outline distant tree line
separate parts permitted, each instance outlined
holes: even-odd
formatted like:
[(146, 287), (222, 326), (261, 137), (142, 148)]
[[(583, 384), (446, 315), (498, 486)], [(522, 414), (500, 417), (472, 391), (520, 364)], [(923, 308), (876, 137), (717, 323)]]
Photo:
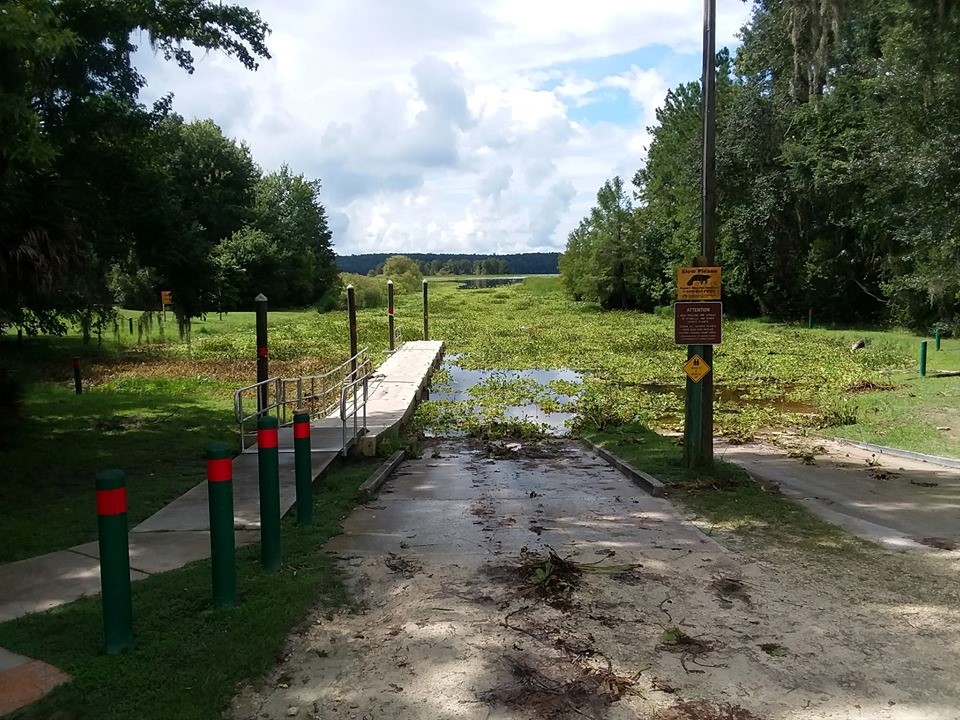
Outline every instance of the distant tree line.
[[(725, 50), (718, 54), (718, 261), (722, 266), (726, 307), (740, 314), (761, 314), (781, 319), (797, 319), (811, 306), (819, 318), (848, 322), (891, 322), (926, 331), (938, 324), (960, 331), (960, 82), (960, 4), (954, 0), (754, 0), (753, 15), (734, 58)], [(646, 163), (633, 177), (632, 189), (615, 177), (600, 188), (595, 207), (570, 234), (560, 266), (565, 286), (574, 297), (598, 301), (605, 307), (653, 309), (674, 299), (676, 267), (691, 263), (699, 253), (701, 85), (693, 81), (670, 90), (658, 114)]]
[(165, 97), (148, 109), (137, 100), (145, 81), (131, 64), (132, 41), (142, 35), (159, 52), (188, 72), (193, 72), (192, 47), (226, 53), (253, 71), (261, 58), (270, 58), (264, 41), (269, 30), (256, 11), (206, 0), (106, 3), (9, 0), (0, 13), (0, 327), (16, 325), (28, 332), (63, 332), (68, 322), (78, 322), (86, 331), (109, 316), (116, 302), (135, 309), (158, 309), (161, 289), (171, 291), (182, 329), (204, 311), (249, 305), (256, 293), (265, 292), (274, 304), (306, 305), (336, 290), (337, 274), (325, 212), (318, 198), (320, 183), (284, 168), (264, 174), (252, 159), (248, 146), (225, 137), (212, 120), (187, 123), (172, 110), (172, 97)]
[[(539, 274), (557, 274), (559, 253), (525, 253), (490, 256), (475, 254), (456, 254), (410, 253), (404, 256), (416, 261), (423, 275), (512, 274), (524, 275)], [(337, 256), (336, 261), (339, 268), (344, 272), (366, 275), (372, 273), (377, 274), (391, 255), (384, 253)]]

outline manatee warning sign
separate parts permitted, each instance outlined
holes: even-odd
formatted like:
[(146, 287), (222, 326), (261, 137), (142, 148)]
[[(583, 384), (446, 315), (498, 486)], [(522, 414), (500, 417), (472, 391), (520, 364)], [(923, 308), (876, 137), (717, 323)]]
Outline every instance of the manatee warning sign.
[(721, 267), (683, 267), (678, 269), (678, 300), (685, 301), (710, 300), (719, 300), (721, 296)]

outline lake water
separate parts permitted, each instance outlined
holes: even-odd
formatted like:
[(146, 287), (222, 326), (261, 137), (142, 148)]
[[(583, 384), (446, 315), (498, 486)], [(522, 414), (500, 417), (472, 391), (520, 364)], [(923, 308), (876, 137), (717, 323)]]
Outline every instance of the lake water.
[[(470, 389), (485, 383), (501, 384), (524, 381), (542, 386), (541, 392), (553, 402), (567, 404), (576, 401), (576, 396), (555, 391), (549, 388), (549, 382), (558, 381), (580, 385), (583, 378), (581, 374), (568, 369), (490, 370), (468, 370), (457, 365), (457, 355), (450, 355), (445, 358), (441, 369), (447, 371), (450, 381), (430, 387), (429, 400), (443, 400), (467, 403), (475, 403), (476, 398), (470, 393)], [(573, 420), (576, 414), (568, 412), (546, 412), (536, 403), (509, 406), (504, 410), (504, 419), (526, 420), (546, 426), (551, 434), (558, 436), (569, 434), (568, 422)], [(479, 415), (479, 406), (474, 405), (475, 409)]]

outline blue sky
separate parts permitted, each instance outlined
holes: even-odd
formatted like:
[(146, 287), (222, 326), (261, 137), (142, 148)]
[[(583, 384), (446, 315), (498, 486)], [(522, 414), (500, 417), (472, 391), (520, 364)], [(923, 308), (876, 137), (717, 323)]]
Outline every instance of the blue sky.
[[(213, 52), (200, 58), (191, 77), (144, 48), (134, 60), (150, 83), (142, 95), (145, 102), (173, 91), (175, 109), (188, 119), (212, 117), (229, 136), (246, 141), (265, 171), (287, 164), (295, 171), (321, 180), (337, 252), (514, 252), (563, 249), (567, 235), (589, 209), (602, 182), (617, 173), (629, 178), (642, 163), (656, 109), (669, 87), (699, 77), (703, 0), (600, 0), (592, 3), (538, 0), (366, 0), (359, 4), (336, 0), (251, 1), (272, 28), (268, 43), (272, 56), (254, 73)], [(718, 0), (718, 46), (731, 46), (750, 9), (740, 0)]]

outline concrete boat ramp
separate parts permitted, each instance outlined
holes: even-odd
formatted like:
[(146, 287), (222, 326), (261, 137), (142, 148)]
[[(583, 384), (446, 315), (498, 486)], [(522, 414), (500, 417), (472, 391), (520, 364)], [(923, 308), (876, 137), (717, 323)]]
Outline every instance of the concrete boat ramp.
[[(338, 455), (355, 446), (366, 454), (375, 454), (377, 438), (394, 430), (411, 416), (422, 393), (442, 357), (443, 343), (439, 341), (417, 341), (406, 343), (388, 358), (369, 379), (365, 429), (360, 414), (355, 431), (352, 417), (347, 423), (347, 435), (344, 443), (344, 425), (338, 413), (312, 421), (312, 457), (315, 476), (320, 475)], [(33, 612), (42, 611), (100, 591), (98, 543), (93, 542), (30, 559), (0, 565), (0, 623)], [(206, 482), (202, 460), (197, 460), (198, 484), (130, 531), (131, 578), (138, 580), (209, 556), (210, 548)], [(260, 527), (257, 447), (248, 448), (233, 460), (233, 480), (236, 541), (240, 545), (256, 541)], [(294, 460), (292, 430), (288, 426), (280, 431), (280, 463), (281, 513), (287, 513), (295, 502)]]

